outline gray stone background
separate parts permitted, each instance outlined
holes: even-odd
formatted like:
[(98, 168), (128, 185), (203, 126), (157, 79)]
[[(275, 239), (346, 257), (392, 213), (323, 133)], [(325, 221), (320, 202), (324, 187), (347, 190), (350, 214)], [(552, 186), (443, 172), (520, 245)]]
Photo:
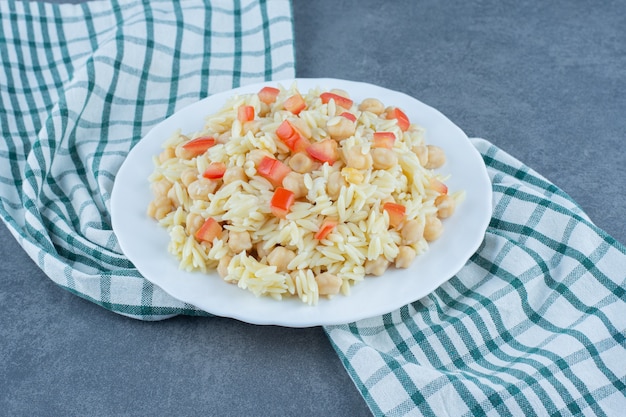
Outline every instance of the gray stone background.
[[(368, 82), (404, 92), (440, 110), (469, 135), (485, 138), (530, 166), (570, 194), (597, 225), (621, 242), (626, 242), (625, 154), (626, 117), (626, 4), (622, 1), (446, 1), (315, 1), (293, 0), (298, 77), (332, 77)], [(139, 415), (302, 416), (369, 415), (369, 411), (320, 328), (300, 329), (250, 325), (228, 319), (179, 317), (162, 322), (144, 323), (116, 315), (56, 287), (31, 261), (4, 227), (0, 224), (0, 415)]]

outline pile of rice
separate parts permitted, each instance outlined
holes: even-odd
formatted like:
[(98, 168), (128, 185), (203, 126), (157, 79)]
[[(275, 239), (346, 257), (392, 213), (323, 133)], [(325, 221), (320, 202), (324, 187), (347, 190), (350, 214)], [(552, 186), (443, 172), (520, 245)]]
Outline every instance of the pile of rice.
[[(366, 279), (366, 264), (384, 257), (391, 269), (402, 245), (401, 228), (389, 227), (389, 215), (382, 207), (384, 201), (393, 201), (406, 207), (405, 221), (415, 219), (424, 224), (426, 218), (437, 214), (436, 198), (439, 194), (429, 188), (432, 177), (444, 182), (434, 171), (423, 166), (415, 152), (416, 147), (425, 146), (423, 129), (413, 123), (405, 132), (401, 130), (396, 120), (361, 110), (356, 102), (347, 110), (357, 118), (354, 135), (338, 141), (339, 159), (334, 163), (317, 163), (314, 170), (303, 175), (308, 194), (296, 201), (285, 218), (278, 218), (271, 212), (270, 203), (275, 187), (257, 173), (255, 164), (248, 156), (250, 152), (259, 149), (267, 151), (280, 161), (287, 161), (291, 153), (274, 133), (282, 121), (299, 119), (309, 130), (311, 143), (328, 138), (327, 123), (345, 111), (333, 99), (324, 105), (319, 96), (324, 90), (316, 89), (301, 93), (295, 84), (288, 88), (278, 86), (280, 91), (274, 104), (268, 105), (260, 101), (258, 93), (232, 97), (220, 111), (207, 117), (202, 131), (190, 133), (175, 132), (163, 145), (163, 153), (154, 157), (155, 168), (150, 180), (157, 204), (168, 206), (156, 216), (154, 202), (149, 212), (168, 231), (171, 239), (167, 250), (180, 261), (180, 267), (186, 271), (214, 272), (219, 266), (222, 278), (252, 292), (258, 296), (270, 296), (279, 300), (285, 297), (298, 297), (302, 302), (315, 305), (320, 297), (316, 277), (327, 271), (341, 280), (340, 293), (348, 296), (351, 286)], [(349, 182), (345, 169), (342, 174), (346, 182), (335, 199), (329, 196), (327, 184), (331, 174), (346, 167), (342, 154), (352, 147), (360, 145), (365, 152), (370, 149), (373, 132), (394, 132), (396, 137), (393, 147), (399, 163), (389, 169), (369, 169), (361, 171), (362, 181)], [(191, 199), (181, 178), (191, 167), (201, 176), (212, 161), (243, 168), (248, 180), (217, 185), (204, 199)], [(187, 223), (190, 215), (206, 219), (212, 216), (223, 228), (223, 232), (211, 242), (203, 242), (195, 238)], [(217, 143), (202, 154), (191, 158), (181, 157), (180, 147), (192, 139), (206, 136), (216, 137)], [(267, 253), (277, 245), (292, 250), (296, 254), (285, 272), (268, 263)], [(252, 239), (253, 248), (235, 253), (228, 246), (228, 234), (234, 231), (247, 231)], [(299, 93), (306, 101), (306, 108), (296, 116), (283, 108), (284, 100)], [(246, 126), (237, 119), (238, 107), (251, 104), (255, 110), (254, 126)], [(314, 237), (323, 221), (328, 218), (337, 219), (337, 225), (328, 236), (320, 240)], [(410, 245), (418, 257), (428, 249), (428, 242), (423, 238)], [(458, 200), (462, 194), (456, 192), (453, 197)], [(214, 275), (207, 275), (207, 279), (215, 279)]]

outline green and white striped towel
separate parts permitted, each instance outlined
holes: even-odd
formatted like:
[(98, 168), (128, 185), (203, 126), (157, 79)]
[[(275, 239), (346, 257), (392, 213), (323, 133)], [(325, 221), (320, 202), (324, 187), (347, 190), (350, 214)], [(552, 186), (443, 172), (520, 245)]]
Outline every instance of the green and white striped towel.
[[(26, 251), (57, 284), (114, 312), (151, 321), (179, 314), (205, 314), (165, 294), (140, 276), (121, 253), (110, 227), (109, 200), (115, 173), (134, 144), (156, 123), (180, 108), (210, 94), (245, 83), (295, 76), (291, 6), (288, 1), (184, 1), (166, 0), (113, 2), (109, 0), (59, 6), (10, 0), (0, 2), (0, 101), (0, 216)], [(620, 415), (626, 406), (626, 249), (593, 224), (565, 193), (535, 172), (483, 139), (472, 139), (487, 165), (494, 189), (494, 214), (482, 246), (455, 277), (425, 298), (386, 315), (341, 326), (326, 327), (327, 335), (374, 415)]]
[(122, 254), (111, 228), (109, 205), (115, 175), (132, 146), (156, 124), (179, 109), (211, 94), (249, 83), (295, 77), (291, 3), (287, 0), (211, 0), (95, 1), (73, 6), (10, 0), (0, 2), (0, 61), (2, 65), (0, 76), (0, 129), (3, 139), (0, 145), (0, 215), (28, 254), (56, 283), (72, 292), (118, 313), (147, 320), (156, 320), (179, 314), (205, 314), (192, 306), (175, 299), (143, 278)]

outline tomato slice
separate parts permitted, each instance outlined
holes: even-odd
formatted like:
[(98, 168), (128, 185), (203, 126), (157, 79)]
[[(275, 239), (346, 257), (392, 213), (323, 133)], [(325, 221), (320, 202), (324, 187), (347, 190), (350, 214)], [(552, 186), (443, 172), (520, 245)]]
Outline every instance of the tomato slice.
[(392, 149), (397, 136), (392, 132), (375, 132), (373, 135), (373, 147)]
[(266, 86), (261, 89), (258, 93), (259, 99), (263, 102), (267, 104), (271, 104), (275, 102), (277, 97), (280, 92), (281, 91), (277, 88)]
[(306, 103), (303, 98), (298, 92), (285, 100), (283, 104), (284, 108), (292, 113), (296, 115), (306, 108)]
[(406, 207), (400, 204), (389, 202), (383, 203), (383, 209), (388, 213), (389, 219), (389, 225), (392, 227), (397, 227), (401, 223), (405, 216), (406, 212)]
[(222, 227), (214, 218), (210, 217), (205, 220), (202, 226), (198, 229), (194, 235), (195, 238), (200, 241), (211, 242), (222, 233)]
[(410, 123), (408, 116), (400, 109), (396, 107), (392, 109), (387, 115), (387, 119), (396, 119), (398, 125), (403, 132), (409, 129)]
[(353, 122), (356, 122), (356, 116), (353, 114), (349, 112), (344, 112), (339, 115), (342, 116), (348, 119)]
[(281, 187), (277, 187), (275, 191), (270, 202), (270, 208), (272, 212), (276, 217), (283, 218), (289, 213), (291, 207), (295, 201), (295, 194), (291, 191)]
[(321, 240), (323, 239), (337, 226), (338, 222), (334, 219), (330, 218), (326, 218), (322, 223), (319, 229), (314, 236), (315, 239)]
[(283, 179), (292, 171), (289, 167), (282, 162), (276, 159), (266, 156), (264, 156), (257, 166), (257, 172), (263, 177), (270, 181), (274, 187), (278, 187), (282, 185)]
[(238, 115), (237, 117), (240, 122), (244, 123), (249, 121), (254, 120), (255, 115), (254, 111), (254, 107), (250, 105), (243, 105), (238, 108)]
[(216, 144), (215, 138), (211, 137), (201, 137), (190, 140), (186, 143), (182, 145), (182, 148), (190, 152), (192, 156), (197, 156), (203, 154), (208, 149)]
[(353, 100), (343, 96), (330, 92), (326, 92), (319, 95), (322, 100), (322, 103), (327, 104), (331, 99), (334, 100), (337, 105), (342, 107), (348, 109), (352, 106)]
[(279, 126), (276, 131), (277, 137), (293, 152), (300, 152), (305, 150), (309, 143), (291, 123), (288, 120), (284, 120)]
[(440, 194), (447, 194), (448, 192), (448, 188), (446, 184), (435, 178), (430, 178), (429, 183), (429, 188), (439, 193)]
[(223, 177), (226, 170), (226, 165), (221, 162), (211, 162), (205, 171), (202, 176), (208, 179), (219, 179)]
[(313, 158), (319, 161), (328, 163), (331, 165), (336, 161), (338, 157), (337, 146), (337, 142), (332, 139), (324, 139), (324, 140), (310, 144), (306, 149), (306, 152)]

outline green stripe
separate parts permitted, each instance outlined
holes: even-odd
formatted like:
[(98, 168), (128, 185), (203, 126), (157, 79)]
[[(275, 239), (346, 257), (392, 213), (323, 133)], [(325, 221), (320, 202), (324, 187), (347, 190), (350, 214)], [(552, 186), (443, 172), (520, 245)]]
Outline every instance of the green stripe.
[(262, 25), (263, 29), (264, 49), (263, 51), (265, 55), (265, 69), (264, 80), (268, 81), (271, 79), (272, 71), (272, 46), (270, 34), (270, 26), (271, 24), (268, 17), (266, 0), (262, 0), (258, 3), (261, 10), (261, 15), (263, 23)]
[[(141, 139), (143, 124), (143, 114), (146, 104), (147, 87), (152, 63), (154, 46), (155, 45), (154, 36), (154, 31), (152, 11), (147, 3), (143, 3), (144, 9), (146, 30), (145, 49), (145, 53), (143, 63), (140, 68), (141, 71), (138, 88), (135, 106), (135, 112), (131, 142), (131, 146)], [(122, 62), (123, 58), (118, 61)]]
[(178, 89), (180, 74), (180, 69), (181, 51), (183, 36), (183, 27), (185, 23), (183, 17), (181, 8), (175, 8), (176, 24), (175, 44), (173, 56), (172, 68), (171, 72), (172, 74), (170, 86), (171, 90), (166, 115), (168, 116), (174, 113), (175, 107), (178, 100)]
[[(35, 36), (33, 22), (33, 14), (30, 7), (31, 3), (26, 1), (24, 4), (25, 10), (26, 34), (27, 44), (29, 45), (30, 53), (29, 55), (34, 71), (33, 71), (37, 77), (36, 84), (41, 87), (36, 90), (41, 96), (42, 100), (32, 100), (33, 107), (38, 107), (36, 103), (42, 102), (45, 103), (54, 103), (46, 87), (46, 82), (42, 74), (43, 69), (39, 61), (38, 50), (33, 44), (33, 42), (27, 40), (34, 40)], [(25, 62), (24, 60), (18, 60), (18, 62)], [(50, 68), (46, 67), (46, 72)], [(35, 130), (39, 130), (37, 126)]]
[[(62, 78), (60, 75), (59, 70), (56, 64), (51, 45), (44, 45), (43, 49), (45, 53), (48, 65), (47, 65), (46, 69), (52, 76), (53, 80), (55, 96), (58, 96), (58, 89), (62, 86), (63, 82)], [(49, 42), (50, 39), (54, 39), (54, 35), (50, 32), (47, 20), (41, 17), (45, 14), (45, 8), (43, 3), (37, 1), (39, 20), (39, 26), (42, 30), (42, 35), (44, 39), (44, 42)], [(54, 8), (55, 12), (58, 12), (58, 8)], [(51, 104), (47, 100), (46, 105)]]
[(205, 0), (204, 5), (204, 31), (202, 35), (203, 43), (204, 47), (202, 51), (203, 53), (203, 60), (201, 69), (200, 92), (200, 98), (208, 96), (210, 91), (209, 78), (211, 66), (211, 55), (212, 57), (211, 39), (210, 35), (211, 33), (212, 9), (211, 0)]
[[(27, 62), (23, 53), (23, 44), (29, 42), (22, 39), (25, 37), (20, 32), (17, 18), (11, 19), (12, 37), (14, 44), (14, 48), (16, 55), (16, 61), (19, 63)], [(32, 128), (30, 131), (24, 124), (24, 114), (16, 114), (16, 119), (21, 126), (19, 128), (20, 132), (27, 135), (35, 134), (39, 129), (41, 125), (39, 113), (33, 112), (28, 114), (28, 118), (32, 123)], [(19, 77), (22, 86), (30, 86), (26, 71), (19, 71)], [(24, 97), (29, 108), (37, 108), (37, 103), (33, 101), (33, 97), (29, 94)], [(13, 13), (13, 17), (17, 15), (14, 2), (9, 2), (10, 8)], [(20, 109), (19, 102), (16, 101), (14, 109)], [(6, 62), (12, 62), (8, 58)]]
[(234, 59), (232, 75), (233, 77), (232, 87), (235, 88), (240, 86), (242, 73), (241, 66), (242, 35), (241, 32), (241, 7), (240, 0), (234, 0), (234, 11), (233, 15), (234, 21), (234, 32), (232, 35), (234, 38)]
[(97, 40), (97, 33), (95, 29), (94, 22), (94, 13), (90, 12), (89, 6), (87, 2), (81, 2), (80, 6), (83, 12), (84, 17), (81, 21), (85, 24), (86, 30), (86, 39), (90, 41), (91, 51), (95, 51), (98, 47)]
[[(3, 115), (9, 113), (4, 109), (14, 109), (11, 115), (17, 125), (17, 131), (22, 133), (23, 137), (18, 137), (18, 142), (22, 144), (23, 148), (18, 153), (18, 148), (13, 139), (13, 135), (3, 134), (4, 143), (6, 143), (10, 160), (12, 178), (8, 181), (14, 181), (15, 185), (15, 189), (21, 201), (23, 197), (23, 181), (21, 172), (17, 163), (20, 155), (26, 155), (30, 150), (30, 143), (26, 138), (29, 134), (26, 130), (25, 126), (19, 112), (20, 106), (16, 95), (9, 94), (10, 105), (6, 104), (5, 94), (0, 94), (1, 103), (0, 110)], [(8, 54), (9, 45), (6, 40), (10, 37), (5, 34), (0, 38), (0, 54), (3, 63), (8, 63), (12, 62)], [(16, 81), (13, 77), (13, 68), (9, 66), (4, 72), (8, 86), (16, 85)], [(2, 124), (3, 132), (10, 132), (8, 117), (3, 117), (0, 118)], [(15, 31), (16, 26), (14, 17), (10, 22), (10, 26), (13, 30), (12, 37), (16, 37)], [(11, 16), (16, 16), (13, 2), (9, 3), (11, 11)], [(1, 25), (3, 33), (9, 25)], [(0, 199), (0, 205), (4, 208), (3, 199)], [(19, 39), (14, 47), (19, 49)], [(8, 212), (2, 216), (8, 218)], [(23, 235), (21, 230), (17, 229), (18, 232)], [(0, 88), (6, 88), (1, 85)]]

